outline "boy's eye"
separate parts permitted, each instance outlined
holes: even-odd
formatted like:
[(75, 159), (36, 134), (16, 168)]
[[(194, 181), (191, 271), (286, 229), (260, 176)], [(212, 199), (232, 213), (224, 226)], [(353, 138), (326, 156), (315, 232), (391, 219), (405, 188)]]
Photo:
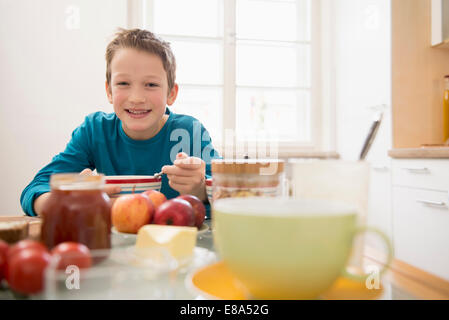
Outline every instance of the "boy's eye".
[(155, 83), (147, 83), (146, 86), (149, 87), (156, 87), (159, 85)]
[(128, 85), (128, 83), (126, 82), (118, 82), (117, 85), (121, 86)]

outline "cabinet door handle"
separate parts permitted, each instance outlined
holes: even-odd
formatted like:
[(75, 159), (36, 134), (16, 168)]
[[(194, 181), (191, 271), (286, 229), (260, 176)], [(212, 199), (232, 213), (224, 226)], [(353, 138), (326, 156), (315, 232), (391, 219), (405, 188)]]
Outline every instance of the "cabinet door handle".
[(429, 169), (425, 167), (420, 167), (422, 168), (417, 167), (415, 168), (402, 168), (402, 169), (415, 173), (430, 173)]
[(428, 205), (430, 205), (442, 207), (446, 206), (446, 203), (441, 201), (442, 202), (437, 201), (423, 200), (420, 199), (416, 200), (416, 202)]

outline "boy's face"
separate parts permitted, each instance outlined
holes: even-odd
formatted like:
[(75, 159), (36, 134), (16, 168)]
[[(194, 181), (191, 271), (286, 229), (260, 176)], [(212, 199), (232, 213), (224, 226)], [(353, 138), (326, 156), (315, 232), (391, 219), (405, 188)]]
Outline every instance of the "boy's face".
[(135, 49), (123, 48), (116, 52), (111, 62), (111, 78), (109, 86), (106, 82), (106, 89), (109, 101), (113, 105), (115, 113), (122, 122), (123, 129), (130, 138), (137, 140), (143, 140), (148, 139), (156, 135), (160, 130), (165, 122), (164, 114), (166, 105), (172, 105), (176, 98), (178, 88), (176, 84), (173, 89), (169, 91), (167, 79), (167, 75), (163, 67), (162, 61), (159, 56)]

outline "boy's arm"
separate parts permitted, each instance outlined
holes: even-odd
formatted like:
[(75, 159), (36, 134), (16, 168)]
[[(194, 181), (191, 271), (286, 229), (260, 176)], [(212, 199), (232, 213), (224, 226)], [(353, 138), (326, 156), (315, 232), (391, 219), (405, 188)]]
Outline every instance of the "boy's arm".
[(33, 208), (35, 213), (39, 216), (41, 215), (43, 206), (50, 195), (49, 191), (48, 193), (46, 193), (42, 194), (35, 199), (34, 202)]
[(51, 162), (39, 171), (34, 178), (23, 191), (20, 198), (21, 205), (24, 212), (31, 217), (41, 213), (41, 209), (49, 195), (50, 189), (49, 181), (50, 177), (53, 173), (74, 172), (80, 172), (86, 168), (94, 170), (94, 166), (90, 150), (90, 143), (89, 130), (86, 120), (83, 124), (73, 131), (71, 140), (67, 145), (65, 150), (53, 158)]

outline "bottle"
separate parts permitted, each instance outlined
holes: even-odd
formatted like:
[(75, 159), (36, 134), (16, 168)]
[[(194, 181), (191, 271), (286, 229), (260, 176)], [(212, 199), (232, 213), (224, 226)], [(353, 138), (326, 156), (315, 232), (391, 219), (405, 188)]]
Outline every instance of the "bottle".
[(449, 75), (444, 76), (445, 87), (444, 91), (443, 110), (443, 141), (445, 144), (449, 144)]

